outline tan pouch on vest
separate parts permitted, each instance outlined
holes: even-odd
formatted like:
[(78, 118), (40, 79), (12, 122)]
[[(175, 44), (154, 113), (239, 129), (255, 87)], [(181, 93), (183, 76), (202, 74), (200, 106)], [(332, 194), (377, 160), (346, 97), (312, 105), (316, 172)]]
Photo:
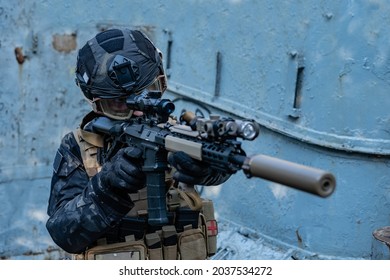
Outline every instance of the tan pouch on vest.
[(161, 240), (160, 236), (155, 232), (156, 233), (150, 233), (145, 236), (147, 247), (148, 245), (148, 255), (150, 260), (162, 260), (163, 258), (163, 253), (162, 249)]
[(217, 250), (217, 242), (218, 226), (214, 213), (214, 206), (213, 201), (206, 199), (204, 199), (202, 208), (201, 221), (206, 237), (207, 246), (208, 250), (208, 255), (211, 256), (215, 254)]
[(163, 255), (165, 260), (176, 260), (177, 258), (177, 234), (175, 226), (172, 225), (162, 226), (163, 251)]
[(207, 253), (206, 242), (204, 234), (200, 228), (196, 228), (194, 229), (190, 229), (186, 230), (179, 234), (178, 244), (178, 248), (181, 260), (205, 260), (207, 257)]
[(112, 244), (98, 245), (90, 249), (86, 250), (84, 254), (75, 255), (74, 259), (79, 260), (141, 260), (145, 260), (146, 258), (147, 249), (143, 241), (139, 240), (140, 241), (133, 241), (116, 243)]

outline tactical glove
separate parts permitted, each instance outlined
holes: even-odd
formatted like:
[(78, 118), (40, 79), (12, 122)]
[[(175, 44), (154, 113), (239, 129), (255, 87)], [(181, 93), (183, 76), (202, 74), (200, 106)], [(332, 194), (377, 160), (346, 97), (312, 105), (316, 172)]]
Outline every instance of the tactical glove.
[(145, 175), (141, 169), (141, 160), (142, 152), (140, 149), (133, 147), (127, 147), (119, 150), (115, 156), (108, 162), (104, 164), (102, 169), (100, 173), (100, 179), (102, 184), (106, 189), (110, 189), (114, 191), (124, 191), (128, 193), (133, 193), (144, 187), (146, 179)]
[(176, 169), (175, 173), (173, 174), (173, 178), (177, 181), (192, 185), (203, 185), (208, 186), (221, 184), (227, 180), (231, 175), (212, 169), (209, 165), (197, 160), (191, 158), (190, 156), (183, 152), (179, 151), (180, 152), (171, 153), (168, 158), (169, 163)]

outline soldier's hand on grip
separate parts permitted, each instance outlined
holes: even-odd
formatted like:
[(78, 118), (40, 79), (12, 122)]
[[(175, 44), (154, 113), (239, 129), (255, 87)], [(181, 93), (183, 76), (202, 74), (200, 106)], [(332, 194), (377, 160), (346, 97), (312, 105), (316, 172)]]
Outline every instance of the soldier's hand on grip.
[(169, 163), (173, 166), (176, 170), (173, 177), (177, 181), (192, 185), (205, 185), (207, 186), (220, 184), (226, 181), (230, 176), (226, 174), (219, 172), (210, 168), (209, 165), (197, 160), (191, 158), (190, 156), (183, 152), (179, 151), (170, 154), (168, 158)]
[(127, 147), (119, 150), (115, 156), (108, 162), (104, 164), (100, 174), (100, 178), (103, 185), (107, 188), (125, 191), (131, 193), (137, 192), (137, 191), (145, 186), (145, 182), (146, 180), (144, 172), (142, 172), (141, 167), (141, 160), (142, 152), (140, 149), (133, 147)]

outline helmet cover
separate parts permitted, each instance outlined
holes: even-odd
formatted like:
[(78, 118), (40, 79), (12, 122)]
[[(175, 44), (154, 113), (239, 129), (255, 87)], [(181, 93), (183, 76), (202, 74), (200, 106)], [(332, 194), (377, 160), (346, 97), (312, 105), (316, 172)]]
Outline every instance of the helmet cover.
[(85, 44), (79, 51), (77, 60), (76, 73), (76, 82), (88, 100), (92, 101), (97, 99), (120, 98), (134, 93), (138, 93), (155, 82), (156, 78), (161, 75), (165, 76), (161, 54), (145, 34), (138, 30), (120, 29), (110, 29), (99, 33)]

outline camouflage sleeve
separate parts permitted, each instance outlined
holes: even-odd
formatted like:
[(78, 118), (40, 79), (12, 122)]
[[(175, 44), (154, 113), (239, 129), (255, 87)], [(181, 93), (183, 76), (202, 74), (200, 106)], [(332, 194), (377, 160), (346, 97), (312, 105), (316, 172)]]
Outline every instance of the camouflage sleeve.
[(84, 169), (81, 158), (79, 147), (71, 132), (64, 137), (58, 150), (53, 165), (53, 174), (51, 184), (51, 190), (47, 212), (49, 216), (46, 226), (54, 242), (63, 249), (70, 253), (79, 253), (98, 239), (106, 232), (116, 225), (119, 220), (130, 210), (133, 205), (128, 195), (124, 193), (106, 193), (102, 191), (99, 177), (99, 173), (90, 179)]

